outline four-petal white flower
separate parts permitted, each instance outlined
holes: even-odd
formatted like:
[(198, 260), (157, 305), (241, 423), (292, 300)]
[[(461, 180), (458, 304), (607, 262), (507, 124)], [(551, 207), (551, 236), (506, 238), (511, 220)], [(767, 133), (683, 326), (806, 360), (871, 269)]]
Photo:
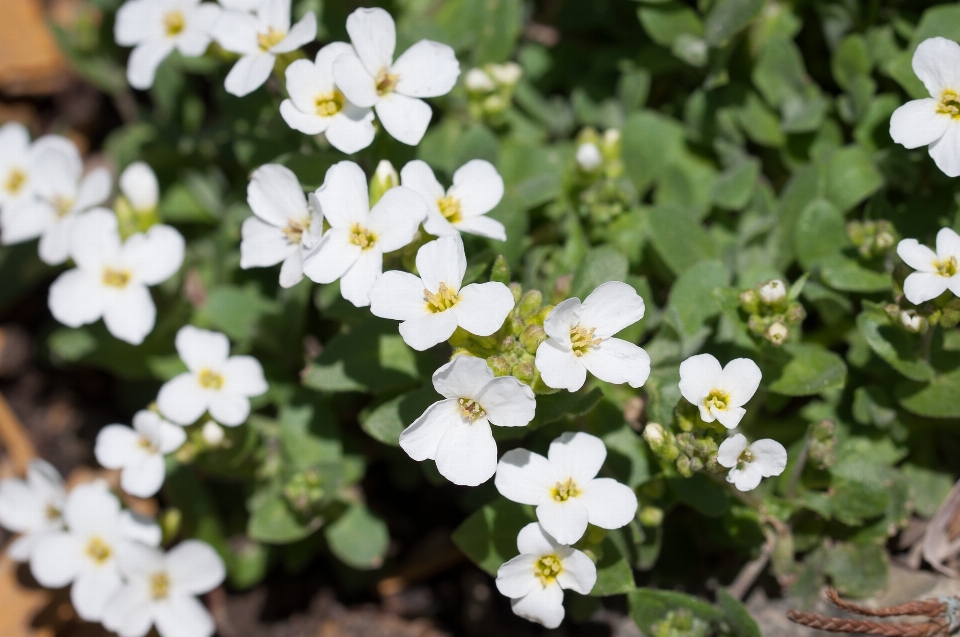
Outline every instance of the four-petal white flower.
[(504, 192), (504, 182), (494, 166), (485, 160), (472, 160), (463, 165), (454, 173), (452, 186), (445, 192), (429, 165), (421, 160), (413, 160), (405, 165), (401, 172), (401, 184), (412, 189), (423, 197), (428, 207), (428, 214), (423, 229), (436, 236), (445, 236), (464, 232), (502, 241), (506, 240), (505, 228), (502, 223), (486, 216), (502, 199)]
[(942, 228), (938, 233), (936, 239), (936, 252), (914, 239), (904, 239), (898, 244), (897, 253), (905, 263), (917, 271), (907, 276), (904, 282), (903, 290), (907, 300), (916, 305), (936, 298), (949, 289), (955, 296), (960, 296), (960, 235), (950, 228)]
[(186, 540), (165, 554), (162, 550), (139, 544), (125, 544), (118, 548), (117, 565), (127, 581), (110, 600), (103, 616), (103, 625), (123, 637), (144, 637), (154, 625), (161, 637), (211, 637), (215, 632), (215, 624), (210, 614), (196, 596), (208, 592), (221, 584), (226, 574), (224, 562), (210, 545), (198, 540)]
[(141, 214), (151, 213), (157, 208), (159, 201), (159, 185), (156, 175), (150, 166), (144, 162), (138, 161), (130, 164), (121, 174), (118, 181), (120, 192), (134, 211)]
[(370, 289), (382, 272), (383, 254), (402, 248), (411, 242), (427, 212), (425, 202), (416, 192), (401, 186), (392, 188), (385, 193), (371, 211), (366, 178), (361, 168), (353, 162), (343, 161), (334, 165), (327, 171), (323, 185), (316, 193), (324, 217), (330, 226), (315, 249), (303, 261), (304, 274), (317, 283), (330, 283), (340, 278), (341, 296), (358, 307), (368, 306)]
[(255, 215), (245, 220), (242, 226), (241, 257), (240, 268), (267, 267), (283, 262), (280, 272), (280, 286), (287, 288), (299, 283), (303, 277), (303, 258), (315, 246), (321, 235), (322, 219), (318, 203), (312, 194), (309, 203), (294, 173), (286, 167), (275, 164), (267, 164), (254, 171), (247, 192), (247, 201)]
[(650, 358), (644, 350), (635, 344), (612, 336), (641, 319), (644, 314), (644, 301), (631, 286), (616, 280), (600, 284), (582, 303), (576, 298), (567, 299), (556, 306), (544, 321), (544, 329), (549, 338), (538, 346), (535, 363), (545, 384), (553, 388), (577, 391), (584, 385), (587, 370), (601, 380), (614, 384), (628, 383), (632, 387), (641, 387), (650, 374)]
[(286, 123), (292, 128), (308, 135), (324, 133), (328, 142), (335, 148), (347, 154), (352, 154), (370, 145), (374, 139), (373, 112), (368, 108), (361, 108), (351, 103), (335, 84), (333, 76), (333, 63), (342, 54), (352, 52), (352, 48), (348, 43), (334, 42), (320, 49), (314, 63), (307, 60), (295, 60), (285, 71), (287, 92), (291, 96), (280, 104), (280, 112)]
[(181, 427), (168, 423), (153, 411), (141, 410), (134, 415), (131, 427), (118, 424), (108, 425), (98, 433), (94, 450), (95, 456), (100, 465), (108, 469), (121, 469), (120, 486), (127, 493), (142, 498), (151, 497), (159, 491), (165, 478), (164, 455), (178, 450), (186, 440), (186, 434)]
[(733, 359), (722, 369), (718, 360), (710, 354), (699, 354), (686, 359), (679, 367), (680, 378), (679, 385), (682, 396), (688, 401), (699, 408), (700, 417), (707, 423), (717, 420), (728, 429), (736, 428), (747, 411), (742, 407), (751, 399), (758, 389), (762, 376), (760, 369), (754, 361), (744, 358)]
[(445, 44), (421, 39), (394, 61), (396, 41), (396, 28), (392, 16), (382, 8), (358, 8), (347, 18), (346, 25), (354, 50), (338, 56), (333, 68), (336, 84), (350, 101), (360, 107), (373, 107), (384, 128), (397, 140), (408, 145), (417, 145), (422, 138), (432, 117), (432, 110), (421, 98), (437, 97), (448, 93), (454, 86), (460, 73), (459, 63), (452, 48)]
[(157, 400), (158, 407), (162, 415), (173, 423), (185, 426), (194, 423), (207, 411), (218, 423), (228, 426), (238, 426), (246, 420), (250, 411), (250, 397), (261, 395), (268, 389), (261, 364), (252, 356), (230, 356), (230, 344), (226, 335), (187, 325), (178, 331), (175, 341), (177, 352), (189, 370), (168, 381), (161, 387)]
[(571, 590), (584, 595), (589, 594), (597, 580), (596, 566), (585, 553), (560, 543), (552, 537), (538, 523), (532, 523), (521, 529), (516, 543), (520, 554), (498, 568), (496, 585), (500, 593), (510, 598), (513, 612), (520, 617), (543, 625), (548, 628), (558, 628), (564, 617), (563, 590)]
[(504, 454), (497, 466), (495, 485), (502, 496), (522, 504), (535, 505), (538, 521), (549, 534), (562, 544), (574, 544), (582, 537), (589, 523), (605, 529), (615, 529), (626, 525), (634, 518), (638, 505), (637, 497), (630, 488), (612, 479), (596, 477), (606, 457), (606, 447), (600, 438), (581, 432), (566, 432), (550, 444), (547, 458), (524, 449), (514, 449)]
[(131, 86), (141, 90), (150, 88), (153, 84), (157, 67), (176, 48), (185, 57), (197, 57), (203, 55), (211, 42), (210, 34), (221, 14), (221, 6), (211, 3), (202, 3), (198, 0), (129, 0), (117, 10), (114, 28), (115, 40), (120, 45), (133, 47), (128, 63), (127, 77)]
[(68, 529), (44, 534), (37, 543), (31, 557), (31, 573), (40, 584), (48, 588), (60, 588), (72, 583), (70, 594), (72, 604), (80, 617), (87, 621), (99, 621), (108, 602), (121, 585), (121, 576), (117, 569), (116, 556), (118, 548), (125, 542), (141, 542), (157, 546), (161, 538), (159, 527), (152, 523), (144, 522), (120, 509), (120, 503), (101, 481), (77, 486), (67, 496), (63, 516)]
[(479, 485), (493, 476), (497, 468), (497, 447), (490, 426), (518, 427), (527, 425), (535, 415), (536, 403), (532, 390), (512, 376), (495, 377), (485, 360), (462, 354), (433, 373), (433, 386), (445, 399), (434, 403), (413, 423), (401, 433), (399, 444), (413, 460), (435, 459), (439, 473), (455, 484), (469, 486)]
[(62, 478), (53, 466), (41, 459), (32, 459), (27, 467), (25, 480), (10, 478), (0, 481), (0, 525), (10, 531), (22, 535), (7, 546), (7, 555), (15, 561), (25, 562), (30, 560), (35, 546), (48, 533), (60, 530), (63, 526), (62, 514), (66, 497), (66, 493)]
[(317, 29), (316, 17), (313, 11), (309, 11), (291, 29), (291, 0), (261, 0), (255, 15), (243, 11), (229, 10), (223, 12), (213, 31), (213, 37), (225, 50), (242, 55), (227, 75), (225, 82), (227, 92), (240, 97), (247, 95), (265, 83), (272, 71), (278, 54), (289, 53), (314, 40)]
[(779, 476), (783, 471), (787, 462), (787, 454), (785, 448), (779, 442), (769, 439), (764, 439), (748, 444), (746, 437), (738, 433), (727, 439), (720, 445), (717, 456), (717, 461), (721, 466), (731, 468), (726, 479), (741, 491), (749, 491), (757, 487), (763, 477)]
[(498, 282), (476, 283), (461, 287), (467, 263), (463, 245), (459, 235), (453, 235), (424, 244), (417, 253), (416, 264), (420, 276), (401, 271), (388, 271), (377, 279), (370, 292), (371, 311), (375, 316), (402, 321), (399, 330), (405, 342), (416, 350), (423, 351), (450, 338), (458, 326), (476, 336), (488, 336), (499, 330), (516, 303), (508, 286)]
[(947, 176), (954, 177), (960, 176), (960, 44), (942, 37), (935, 37), (922, 41), (915, 51), (912, 61), (913, 70), (929, 92), (930, 97), (911, 101), (899, 107), (891, 116), (889, 132), (894, 141), (909, 149), (928, 146), (928, 153), (938, 166)]
[[(58, 148), (65, 153), (71, 153), (74, 146), (68, 139), (55, 135), (41, 137), (31, 144), (29, 132), (21, 123), (9, 122), (0, 127), (0, 215), (3, 210), (12, 210), (23, 204), (28, 203), (34, 198), (38, 181), (42, 181), (45, 170), (43, 162), (39, 160), (42, 153), (49, 148)], [(7, 232), (4, 226), (3, 243), (12, 243), (26, 239), (7, 238)], [(0, 224), (5, 225), (0, 218)]]
[(113, 336), (138, 345), (153, 329), (156, 317), (156, 308), (148, 288), (169, 279), (181, 266), (184, 254), (184, 239), (173, 227), (162, 225), (153, 226), (145, 234), (137, 233), (121, 243), (116, 215), (105, 209), (96, 209), (78, 218), (73, 225), (70, 236), (70, 251), (77, 267), (61, 274), (50, 287), (49, 306), (55, 318), (66, 326), (75, 327), (94, 322), (102, 317), (107, 328)]

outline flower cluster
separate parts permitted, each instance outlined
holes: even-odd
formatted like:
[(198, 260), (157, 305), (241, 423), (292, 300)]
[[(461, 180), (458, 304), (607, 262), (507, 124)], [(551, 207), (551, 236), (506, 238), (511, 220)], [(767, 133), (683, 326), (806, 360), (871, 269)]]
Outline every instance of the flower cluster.
[(471, 116), (478, 120), (486, 120), (495, 125), (501, 123), (503, 115), (511, 103), (515, 89), (523, 74), (522, 67), (514, 62), (507, 62), (503, 64), (489, 64), (471, 69), (465, 74), (464, 83), (470, 100), (469, 109)]
[(748, 328), (753, 335), (778, 347), (792, 337), (796, 337), (801, 324), (807, 315), (803, 306), (797, 299), (803, 284), (789, 288), (785, 282), (779, 279), (773, 279), (741, 292), (739, 297), (741, 310), (746, 314)]

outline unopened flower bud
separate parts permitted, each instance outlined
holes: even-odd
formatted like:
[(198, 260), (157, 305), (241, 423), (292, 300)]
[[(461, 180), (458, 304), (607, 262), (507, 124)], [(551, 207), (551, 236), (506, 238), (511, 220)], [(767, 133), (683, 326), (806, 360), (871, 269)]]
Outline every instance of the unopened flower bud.
[(529, 290), (521, 298), (518, 309), (518, 313), (520, 316), (525, 318), (533, 314), (541, 307), (543, 299), (542, 293), (538, 290)]
[(653, 450), (656, 451), (658, 447), (663, 445), (666, 440), (666, 432), (660, 423), (648, 423), (644, 429), (643, 434), (644, 438)]
[(490, 280), (496, 282), (507, 284), (510, 282), (511, 273), (510, 268), (505, 258), (500, 254), (495, 260), (491, 270)]
[(378, 165), (370, 182), (370, 205), (371, 207), (390, 189), (399, 185), (400, 181), (399, 175), (389, 160), (381, 160)]
[(782, 280), (774, 279), (761, 286), (759, 290), (759, 295), (762, 301), (768, 305), (772, 305), (777, 303), (785, 298), (787, 293), (786, 285)]
[(208, 420), (203, 426), (201, 430), (202, 439), (211, 447), (216, 448), (223, 442), (225, 435), (224, 429), (217, 423), (212, 420)]
[(474, 68), (467, 72), (464, 81), (466, 87), (470, 92), (483, 93), (494, 91), (496, 87), (489, 74), (482, 69), (478, 68)]
[(792, 325), (796, 325), (802, 322), (806, 317), (806, 311), (802, 304), (798, 302), (792, 302), (785, 313), (785, 318), (788, 323)]
[(926, 319), (918, 314), (913, 310), (903, 310), (900, 314), (900, 321), (902, 325), (907, 331), (915, 333), (924, 333), (928, 327)]
[(639, 513), (639, 518), (642, 525), (649, 527), (657, 527), (662, 524), (664, 516), (664, 511), (660, 508), (652, 506), (644, 506)]
[(497, 377), (510, 375), (512, 365), (502, 356), (491, 356), (485, 360), (487, 360), (488, 365)]
[(742, 308), (748, 313), (754, 313), (758, 310), (759, 298), (760, 298), (757, 292), (752, 289), (741, 291), (739, 298)]
[(531, 354), (535, 354), (539, 345), (548, 338), (542, 326), (537, 324), (529, 324), (524, 330), (519, 337), (519, 341), (524, 350)]
[(513, 365), (511, 371), (513, 376), (522, 382), (528, 384), (533, 381), (535, 370), (534, 365), (532, 361), (525, 361)]
[(483, 102), (483, 106), (484, 112), (488, 115), (497, 115), (502, 113), (507, 109), (508, 104), (503, 97), (497, 94), (491, 94)]
[(519, 283), (515, 282), (511, 282), (508, 286), (512, 293), (514, 298), (515, 303), (519, 301), (521, 297), (522, 293), (522, 287)]
[(677, 471), (684, 477), (690, 478), (694, 473), (691, 467), (691, 461), (689, 457), (685, 456), (682, 456), (677, 459), (676, 464)]
[(576, 152), (576, 160), (581, 169), (586, 172), (592, 172), (598, 169), (603, 164), (603, 158), (599, 148), (594, 143), (588, 142), (579, 146)]
[(488, 67), (489, 72), (494, 81), (501, 85), (511, 87), (515, 85), (521, 79), (523, 72), (522, 67), (516, 63), (511, 61), (503, 64), (493, 64)]
[(603, 137), (603, 141), (606, 148), (613, 148), (621, 142), (621, 134), (619, 130), (614, 128), (605, 130)]
[(775, 345), (781, 345), (788, 337), (790, 332), (788, 328), (779, 322), (775, 322), (768, 327), (763, 336), (770, 342)]

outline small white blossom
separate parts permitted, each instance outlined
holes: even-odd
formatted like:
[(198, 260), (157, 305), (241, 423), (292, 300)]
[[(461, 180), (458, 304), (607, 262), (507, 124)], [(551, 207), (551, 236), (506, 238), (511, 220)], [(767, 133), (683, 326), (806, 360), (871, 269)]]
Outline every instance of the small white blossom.
[(13, 560), (19, 562), (29, 561), (37, 543), (45, 534), (63, 529), (63, 520), (62, 513), (66, 497), (66, 493), (62, 478), (53, 466), (41, 459), (32, 459), (28, 465), (25, 480), (10, 478), (0, 481), (0, 526), (21, 536), (8, 545), (7, 554)]
[(428, 211), (424, 229), (435, 236), (445, 236), (464, 232), (502, 241), (507, 240), (504, 225), (486, 215), (498, 205), (504, 195), (504, 182), (494, 166), (485, 160), (472, 160), (463, 165), (454, 173), (452, 186), (445, 191), (438, 181), (429, 165), (421, 160), (415, 160), (406, 164), (401, 171), (401, 183), (421, 195), (427, 204)]
[(941, 170), (950, 177), (960, 176), (960, 69), (960, 44), (939, 36), (922, 41), (915, 51), (912, 62), (913, 70), (929, 92), (930, 97), (911, 101), (899, 107), (891, 116), (889, 132), (893, 140), (909, 149), (927, 146), (929, 154)]
[(151, 167), (144, 162), (139, 161), (131, 164), (122, 172), (118, 181), (118, 185), (121, 193), (135, 212), (143, 214), (152, 212), (157, 208), (159, 201), (159, 186), (157, 178)]
[(787, 462), (787, 454), (785, 449), (779, 442), (769, 439), (761, 439), (749, 445), (745, 436), (738, 433), (727, 439), (720, 445), (717, 457), (718, 464), (724, 467), (731, 468), (726, 479), (741, 491), (750, 491), (757, 487), (763, 477), (779, 476), (783, 471)]
[(114, 32), (116, 41), (120, 45), (134, 47), (128, 62), (127, 77), (131, 86), (138, 89), (149, 89), (153, 84), (157, 67), (176, 48), (184, 57), (197, 57), (204, 54), (212, 40), (210, 34), (221, 14), (218, 4), (202, 3), (198, 0), (129, 0), (117, 10)]
[(254, 171), (247, 192), (247, 201), (255, 215), (245, 220), (242, 226), (241, 257), (241, 268), (268, 267), (282, 262), (280, 273), (280, 286), (287, 288), (299, 283), (303, 276), (303, 258), (318, 243), (322, 229), (322, 216), (315, 198), (311, 195), (309, 203), (294, 173), (286, 167), (275, 164), (267, 164)]
[(900, 322), (906, 330), (916, 333), (922, 332), (924, 325), (924, 318), (912, 310), (902, 310), (900, 313)]
[(250, 397), (262, 395), (268, 388), (261, 364), (252, 356), (230, 356), (230, 345), (226, 335), (186, 325), (178, 331), (175, 341), (177, 352), (189, 370), (168, 381), (161, 387), (157, 400), (158, 407), (162, 415), (173, 423), (185, 426), (194, 423), (207, 411), (219, 423), (228, 426), (238, 426), (246, 420), (250, 411)]
[(496, 86), (488, 73), (482, 69), (478, 68), (472, 68), (465, 74), (464, 84), (468, 91), (479, 93), (485, 93), (495, 90)]
[(307, 12), (301, 20), (291, 27), (291, 0), (262, 0), (258, 6), (255, 14), (236, 10), (228, 10), (223, 12), (213, 31), (213, 37), (225, 50), (242, 55), (225, 78), (225, 87), (228, 93), (241, 97), (250, 93), (264, 84), (271, 74), (278, 54), (289, 53), (314, 40), (317, 32), (316, 16), (313, 11)]
[(489, 73), (496, 83), (505, 86), (514, 86), (521, 79), (523, 72), (522, 68), (519, 64), (509, 61), (503, 64), (493, 64), (488, 67)]
[(148, 288), (166, 280), (179, 270), (184, 257), (184, 239), (173, 227), (162, 225), (153, 226), (145, 233), (136, 233), (121, 243), (116, 216), (106, 209), (97, 209), (79, 217), (73, 225), (70, 240), (70, 251), (77, 267), (62, 273), (51, 285), (48, 302), (53, 316), (63, 324), (74, 328), (102, 319), (112, 335), (133, 344), (139, 344), (153, 329), (156, 317), (156, 308)]
[(47, 588), (60, 588), (72, 583), (70, 594), (72, 604), (80, 617), (87, 621), (99, 621), (109, 600), (122, 584), (116, 561), (117, 552), (121, 545), (130, 542), (140, 542), (158, 545), (161, 533), (158, 527), (120, 510), (120, 503), (101, 481), (77, 486), (67, 496), (63, 514), (67, 529), (44, 534), (36, 544), (30, 560), (31, 572), (38, 583)]
[(186, 540), (165, 554), (162, 550), (138, 544), (125, 544), (118, 549), (117, 565), (127, 581), (110, 600), (103, 615), (103, 626), (123, 637), (144, 637), (154, 625), (161, 637), (211, 637), (215, 632), (215, 624), (210, 614), (196, 597), (214, 589), (222, 583), (226, 573), (223, 561), (211, 546), (199, 540)]
[(402, 186), (387, 190), (371, 211), (366, 178), (362, 169), (354, 162), (344, 161), (334, 165), (327, 171), (324, 183), (316, 194), (323, 214), (330, 227), (314, 250), (304, 260), (304, 274), (317, 283), (330, 283), (340, 278), (341, 296), (358, 307), (369, 306), (369, 292), (382, 271), (383, 254), (400, 249), (411, 242), (427, 212), (426, 204), (416, 192)]
[(936, 298), (949, 289), (955, 296), (960, 296), (960, 236), (950, 228), (942, 228), (938, 233), (936, 239), (936, 252), (914, 239), (904, 239), (898, 244), (897, 253), (905, 263), (916, 271), (908, 276), (904, 282), (903, 290), (907, 300), (916, 305)]
[(417, 145), (423, 137), (432, 116), (432, 109), (421, 98), (437, 97), (446, 94), (453, 88), (460, 73), (460, 68), (452, 47), (429, 40), (420, 40), (394, 61), (396, 41), (396, 29), (394, 21), (388, 12), (380, 8), (359, 8), (348, 16), (346, 25), (354, 50), (341, 54), (334, 63), (333, 70), (337, 85), (351, 102), (361, 107), (375, 108), (377, 116), (388, 133), (401, 142), (410, 145)]
[(164, 456), (179, 449), (186, 440), (186, 434), (181, 427), (168, 423), (153, 411), (141, 410), (133, 416), (132, 427), (116, 424), (105, 426), (97, 435), (94, 453), (98, 462), (106, 469), (121, 469), (120, 487), (127, 493), (142, 498), (151, 497), (159, 491), (165, 478)]
[(733, 359), (722, 369), (718, 360), (710, 354), (699, 354), (686, 359), (680, 366), (680, 378), (679, 387), (682, 395), (685, 399), (699, 408), (701, 418), (708, 423), (717, 420), (728, 429), (736, 428), (747, 411), (742, 407), (751, 399), (758, 389), (762, 376), (760, 369), (754, 361), (744, 358)]
[(433, 375), (434, 389), (446, 398), (433, 404), (401, 434), (399, 444), (413, 460), (435, 459), (439, 473), (455, 484), (469, 486), (479, 485), (495, 474), (497, 466), (497, 447), (489, 424), (505, 427), (518, 427), (527, 425), (535, 415), (536, 403), (532, 390), (512, 376), (495, 377), (485, 360), (462, 354), (438, 369)]
[(260, 4), (261, 0), (218, 0), (219, 4), (226, 10), (232, 10), (244, 12), (255, 12)]
[(328, 142), (335, 148), (347, 154), (354, 153), (370, 145), (374, 139), (373, 112), (368, 108), (361, 108), (351, 103), (335, 84), (333, 76), (333, 64), (337, 57), (353, 50), (349, 44), (335, 41), (319, 50), (314, 63), (307, 60), (295, 60), (285, 71), (287, 92), (291, 96), (280, 104), (280, 113), (290, 127), (308, 135), (324, 133)]
[(764, 284), (759, 290), (759, 295), (762, 301), (767, 304), (774, 304), (780, 301), (786, 297), (787, 291), (785, 283), (777, 278)]
[(225, 431), (219, 424), (212, 420), (208, 420), (203, 426), (201, 430), (201, 434), (203, 439), (210, 447), (215, 448), (219, 446), (223, 441), (225, 437)]
[(650, 358), (644, 350), (635, 344), (612, 336), (643, 318), (645, 306), (642, 299), (631, 286), (621, 282), (612, 281), (599, 285), (582, 303), (576, 298), (567, 299), (556, 306), (544, 321), (544, 329), (549, 338), (537, 348), (535, 363), (545, 384), (553, 388), (577, 391), (584, 385), (587, 370), (601, 380), (613, 384), (627, 383), (632, 387), (640, 387), (648, 378), (650, 371)]
[(581, 169), (586, 172), (592, 172), (598, 169), (603, 163), (603, 157), (599, 148), (593, 142), (585, 142), (578, 147), (576, 153), (576, 160)]
[(476, 336), (488, 336), (499, 330), (515, 303), (513, 295), (507, 286), (499, 282), (475, 283), (460, 288), (467, 264), (463, 245), (460, 236), (441, 238), (423, 245), (417, 253), (416, 264), (420, 276), (400, 271), (388, 271), (378, 278), (370, 291), (371, 311), (375, 316), (402, 321), (399, 330), (405, 342), (416, 350), (423, 351), (450, 338), (458, 326)]
[[(32, 201), (36, 193), (37, 184), (44, 179), (45, 166), (40, 157), (44, 150), (51, 148), (59, 148), (66, 153), (71, 152), (72, 142), (63, 137), (52, 135), (42, 137), (31, 144), (29, 132), (21, 123), (9, 122), (0, 127), (0, 215), (5, 210), (11, 210), (21, 205)], [(4, 228), (4, 243), (14, 243), (25, 239), (7, 238)]]
[(72, 224), (78, 216), (105, 201), (110, 195), (112, 180), (109, 172), (104, 168), (96, 168), (84, 177), (82, 159), (75, 145), (61, 138), (40, 144), (40, 140), (34, 144), (40, 148), (32, 157), (35, 169), (32, 179), (35, 198), (16, 207), (4, 210), (2, 231), (4, 243), (9, 245), (40, 237), (38, 249), (40, 258), (49, 265), (57, 265), (66, 261), (70, 254)]
[(574, 544), (582, 537), (589, 523), (605, 529), (615, 529), (626, 525), (634, 518), (638, 505), (637, 497), (630, 488), (612, 479), (596, 477), (607, 455), (604, 443), (597, 437), (581, 432), (566, 432), (550, 444), (547, 458), (524, 449), (514, 449), (504, 454), (497, 467), (495, 484), (501, 495), (515, 502), (537, 506), (536, 513), (540, 525), (561, 544)]
[(513, 612), (522, 618), (541, 624), (547, 628), (558, 628), (564, 617), (563, 590), (571, 590), (584, 595), (589, 594), (597, 580), (596, 566), (586, 554), (556, 541), (536, 522), (523, 527), (518, 536), (517, 545), (520, 554), (502, 565), (498, 570), (496, 584), (500, 593), (510, 598)]

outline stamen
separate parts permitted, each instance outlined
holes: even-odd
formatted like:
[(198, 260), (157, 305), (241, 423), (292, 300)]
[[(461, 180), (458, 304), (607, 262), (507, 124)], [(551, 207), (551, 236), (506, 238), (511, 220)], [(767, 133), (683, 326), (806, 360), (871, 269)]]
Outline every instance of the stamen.
[(345, 101), (343, 94), (337, 89), (330, 93), (323, 93), (316, 96), (314, 101), (316, 114), (321, 117), (331, 117), (342, 111)]
[(258, 45), (262, 51), (266, 52), (275, 45), (283, 41), (287, 34), (283, 31), (278, 31), (271, 26), (266, 34), (262, 33), (257, 35)]
[(462, 417), (468, 420), (473, 421), (486, 415), (486, 413), (480, 405), (475, 400), (463, 398), (459, 399), (460, 409), (460, 413)]
[(4, 185), (5, 190), (12, 194), (17, 194), (27, 182), (27, 173), (22, 170), (14, 168), (16, 169), (11, 170)]
[(299, 244), (302, 242), (303, 234), (309, 230), (311, 222), (310, 217), (306, 217), (298, 219), (288, 218), (288, 226), (282, 230), (288, 241), (293, 244)]
[(555, 501), (564, 502), (571, 498), (578, 497), (582, 492), (572, 478), (568, 478), (565, 482), (557, 482), (552, 492), (552, 496)]
[(748, 446), (741, 454), (738, 459), (737, 464), (738, 468), (742, 470), (748, 464), (752, 463), (754, 460), (754, 455)]
[(385, 68), (381, 70), (376, 79), (376, 88), (378, 95), (383, 96), (393, 91), (394, 90), (399, 79), (398, 75), (389, 73), (387, 69)]
[(571, 344), (574, 355), (580, 357), (591, 347), (600, 345), (602, 339), (593, 337), (594, 332), (597, 331), (595, 327), (588, 329), (584, 327), (578, 326), (571, 330)]
[(102, 282), (104, 286), (120, 289), (125, 288), (131, 279), (131, 275), (129, 271), (125, 270), (114, 269), (109, 267), (104, 267), (102, 275)]
[(447, 287), (445, 283), (440, 283), (437, 293), (432, 293), (425, 288), (423, 292), (429, 311), (435, 313), (442, 312), (451, 308), (458, 303), (458, 294), (451, 289)]
[(543, 586), (553, 583), (562, 571), (562, 564), (559, 558), (555, 555), (548, 555), (543, 557), (535, 563), (534, 574), (540, 581)]
[(937, 109), (937, 113), (948, 115), (955, 119), (960, 119), (960, 98), (955, 90), (948, 89), (943, 91)]
[(437, 200), (437, 202), (441, 213), (450, 223), (456, 223), (462, 220), (462, 210), (459, 198), (451, 196), (446, 196)]
[(211, 389), (218, 390), (222, 388), (224, 384), (224, 377), (219, 373), (210, 369), (202, 369), (198, 375), (198, 382), (200, 386), (206, 389)]
[(183, 14), (179, 11), (170, 11), (165, 14), (163, 18), (164, 29), (168, 37), (172, 37), (177, 35), (183, 31), (185, 27), (185, 20)]
[(160, 600), (165, 599), (169, 596), (170, 588), (170, 580), (168, 574), (165, 572), (158, 572), (150, 576), (150, 595), (153, 600)]
[(101, 538), (94, 536), (90, 540), (85, 549), (86, 555), (98, 564), (102, 564), (109, 560), (112, 555), (112, 548), (104, 542)]
[(373, 232), (365, 228), (356, 222), (351, 228), (349, 238), (350, 242), (361, 247), (363, 249), (368, 249), (375, 245), (377, 237)]
[(727, 392), (717, 389), (713, 389), (704, 400), (706, 407), (711, 410), (715, 410), (726, 411), (730, 400), (730, 396)]
[(938, 274), (945, 277), (954, 277), (958, 272), (958, 262), (956, 256), (951, 256), (946, 259), (940, 260), (935, 262), (935, 266)]

